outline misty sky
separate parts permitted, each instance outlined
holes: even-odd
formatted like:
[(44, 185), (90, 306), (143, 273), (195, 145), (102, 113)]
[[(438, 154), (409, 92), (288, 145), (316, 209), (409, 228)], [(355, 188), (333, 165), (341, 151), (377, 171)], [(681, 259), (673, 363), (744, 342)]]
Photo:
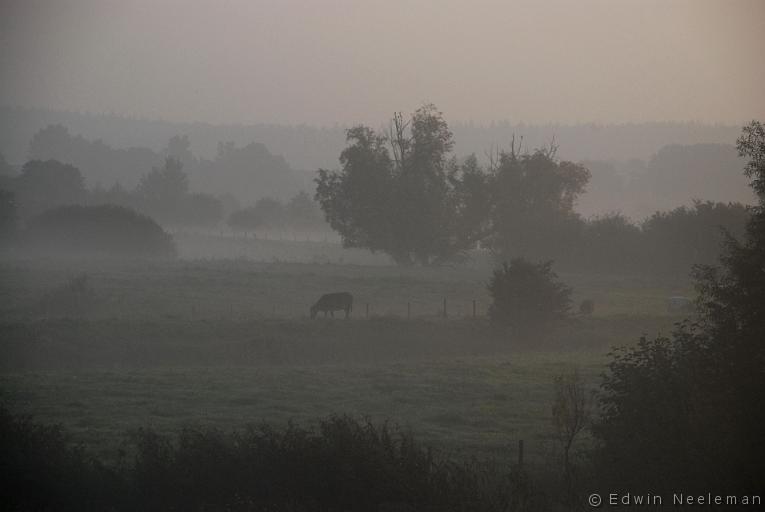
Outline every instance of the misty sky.
[(426, 100), (436, 103), (450, 121), (603, 122), (690, 120), (737, 124), (755, 118), (765, 118), (765, 1), (603, 1), (347, 1), (331, 0), (151, 1), (0, 0), (0, 104), (109, 113), (171, 120), (222, 123), (305, 123), (322, 125), (383, 122), (395, 109), (410, 112)]

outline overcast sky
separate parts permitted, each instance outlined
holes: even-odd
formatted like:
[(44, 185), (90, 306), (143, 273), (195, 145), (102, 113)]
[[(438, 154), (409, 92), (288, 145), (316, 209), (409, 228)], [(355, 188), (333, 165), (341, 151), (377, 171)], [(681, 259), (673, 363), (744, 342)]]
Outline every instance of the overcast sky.
[(765, 114), (765, 0), (740, 1), (668, 0), (450, 1), (287, 0), (211, 1), (0, 0), (0, 104), (43, 107), (174, 120), (236, 123), (379, 124), (395, 110), (410, 112), (425, 101), (435, 102), (450, 122), (501, 120), (562, 123), (688, 120), (737, 124)]

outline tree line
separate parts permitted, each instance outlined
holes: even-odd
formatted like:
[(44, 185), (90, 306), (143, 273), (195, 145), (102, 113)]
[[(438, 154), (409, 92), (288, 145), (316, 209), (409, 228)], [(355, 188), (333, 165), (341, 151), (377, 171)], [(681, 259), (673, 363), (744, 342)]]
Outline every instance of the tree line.
[(591, 172), (581, 164), (557, 159), (554, 141), (545, 147), (529, 150), (513, 138), (508, 149), (493, 151), (486, 166), (481, 166), (475, 154), (459, 161), (452, 153), (454, 137), (437, 107), (428, 103), (407, 118), (400, 114), (394, 115), (386, 134), (361, 125), (347, 130), (347, 147), (340, 153), (340, 170), (318, 169), (316, 197), (331, 227), (340, 234), (344, 245), (384, 252), (399, 264), (439, 264), (463, 260), (474, 248), (488, 249), (500, 262), (520, 257), (536, 260), (554, 259), (563, 268), (588, 270), (672, 272), (699, 263), (711, 263), (717, 258), (724, 231), (740, 238), (750, 213), (743, 204), (702, 201), (655, 214), (638, 225), (616, 212), (586, 220), (573, 209), (586, 189)]
[(226, 199), (209, 194), (191, 192), (187, 175), (180, 160), (167, 156), (163, 167), (155, 167), (143, 174), (134, 190), (127, 190), (118, 184), (107, 190), (100, 187), (87, 189), (82, 174), (75, 166), (54, 160), (31, 160), (24, 164), (19, 175), (3, 172), (0, 176), (0, 241), (4, 245), (57, 253), (95, 253), (117, 255), (173, 256), (175, 252), (172, 236), (159, 227), (217, 227), (223, 222), (227, 209), (235, 209), (227, 218), (231, 229), (249, 231), (264, 229), (290, 230), (294, 232), (321, 230), (324, 226), (318, 207), (305, 192), (298, 193), (286, 203), (266, 197), (248, 208), (238, 209), (237, 203), (227, 204)]
[[(302, 191), (287, 201), (263, 196), (243, 208), (230, 189), (218, 195), (191, 191), (193, 178), (186, 169), (210, 168), (203, 174), (212, 180), (218, 171), (234, 179), (236, 192), (252, 187), (274, 173), (261, 173), (250, 167), (254, 161), (280, 170), (278, 159), (256, 143), (238, 149), (233, 143), (219, 143), (217, 159), (209, 162), (192, 155), (188, 136), (172, 137), (163, 151), (164, 162), (141, 175), (132, 190), (117, 183), (107, 189), (99, 185), (86, 190), (84, 177), (77, 167), (54, 160), (30, 159), (16, 177), (3, 162), (0, 180), (0, 228), (6, 238), (18, 219), (27, 220), (49, 208), (65, 204), (115, 204), (139, 211), (166, 226), (218, 227), (224, 222), (232, 229), (244, 232), (272, 230), (300, 232), (327, 229), (316, 204), (347, 247), (360, 247), (389, 254), (397, 263), (433, 265), (464, 261), (478, 249), (490, 252), (499, 262), (521, 257), (533, 260), (555, 260), (557, 269), (622, 273), (675, 273), (695, 264), (714, 263), (726, 232), (740, 239), (750, 212), (741, 204), (697, 200), (691, 205), (656, 213), (638, 224), (618, 212), (584, 219), (574, 208), (589, 184), (591, 171), (584, 165), (558, 159), (555, 143), (532, 150), (512, 138), (508, 149), (493, 151), (484, 166), (475, 155), (459, 160), (453, 153), (454, 137), (442, 114), (432, 105), (425, 105), (408, 118), (397, 113), (385, 134), (360, 125), (347, 131), (347, 146), (340, 156), (340, 170), (319, 169), (314, 200)], [(97, 141), (70, 136), (62, 126), (51, 126), (35, 134), (30, 152), (36, 154), (73, 152), (71, 158), (93, 154), (105, 158), (110, 155), (117, 159), (136, 151), (124, 150), (125, 155)]]
[(3, 232), (7, 235), (19, 221), (27, 222), (49, 209), (64, 205), (87, 205), (110, 204), (126, 207), (149, 216), (164, 225), (196, 227), (216, 227), (228, 217), (228, 224), (236, 229), (251, 230), (264, 226), (295, 230), (318, 229), (323, 223), (317, 206), (305, 192), (298, 193), (285, 203), (273, 198), (263, 198), (250, 207), (240, 208), (238, 202), (232, 198), (191, 192), (188, 175), (179, 159), (167, 157), (163, 165), (143, 174), (135, 188), (131, 190), (117, 184), (108, 189), (98, 186), (88, 189), (78, 167), (55, 160), (31, 160), (24, 164), (18, 175), (4, 174), (0, 176), (0, 212)]
[(109, 188), (118, 183), (130, 189), (137, 186), (142, 172), (155, 167), (161, 168), (166, 158), (171, 157), (180, 162), (194, 190), (220, 195), (230, 194), (240, 201), (253, 201), (265, 196), (285, 197), (296, 193), (305, 186), (304, 173), (293, 170), (282, 156), (271, 153), (264, 144), (254, 142), (241, 146), (229, 141), (219, 142), (213, 158), (204, 158), (192, 153), (189, 135), (176, 135), (166, 138), (167, 142), (159, 151), (144, 147), (114, 148), (100, 139), (89, 140), (80, 135), (72, 135), (64, 125), (52, 124), (34, 133), (29, 144), (28, 158), (32, 160), (57, 160), (74, 165), (79, 169), (88, 182), (99, 187)]
[[(153, 148), (158, 141), (165, 141), (177, 134), (188, 134), (194, 144), (195, 152), (208, 158), (215, 155), (219, 141), (234, 141), (238, 144), (259, 141), (276, 154), (283, 155), (292, 169), (312, 169), (316, 167), (332, 167), (344, 145), (345, 131), (344, 126), (327, 126), (256, 124), (241, 126), (177, 122), (128, 118), (113, 114), (91, 114), (43, 109), (0, 106), (0, 149), (11, 161), (20, 162), (27, 154), (29, 140), (40, 127), (59, 124), (89, 139), (103, 138), (105, 145), (124, 148)], [(693, 122), (658, 122), (615, 124), (551, 124), (539, 125), (502, 120), (486, 124), (471, 122), (459, 122), (451, 125), (456, 137), (455, 151), (459, 154), (482, 153), (488, 144), (509, 140), (513, 134), (523, 133), (525, 139), (534, 147), (548, 141), (553, 134), (566, 144), (562, 148), (569, 159), (576, 161), (587, 158), (607, 162), (627, 163), (636, 159), (643, 161), (666, 144), (689, 146), (701, 143), (734, 141), (739, 128), (728, 125), (712, 125)], [(133, 169), (161, 165), (161, 159), (124, 169), (131, 174)], [(44, 155), (28, 155), (35, 158), (63, 158), (60, 154), (49, 153)], [(90, 170), (77, 161), (72, 161), (88, 178)], [(131, 185), (126, 176), (122, 174), (119, 181)]]

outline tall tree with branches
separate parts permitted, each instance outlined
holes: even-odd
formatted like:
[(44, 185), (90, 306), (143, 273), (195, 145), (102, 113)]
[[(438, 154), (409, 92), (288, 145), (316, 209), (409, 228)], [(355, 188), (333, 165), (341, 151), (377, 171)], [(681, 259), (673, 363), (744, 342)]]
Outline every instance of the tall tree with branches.
[(341, 169), (337, 171), (319, 170), (316, 197), (330, 225), (340, 234), (345, 245), (351, 247), (362, 247), (387, 253), (399, 264), (441, 264), (459, 257), (476, 244), (487, 214), (482, 193), (483, 175), (474, 158), (459, 164), (451, 154), (454, 143), (452, 133), (442, 115), (433, 104), (426, 104), (407, 119), (400, 113), (394, 114), (387, 134), (381, 134), (361, 125), (347, 131), (348, 146), (340, 155)]

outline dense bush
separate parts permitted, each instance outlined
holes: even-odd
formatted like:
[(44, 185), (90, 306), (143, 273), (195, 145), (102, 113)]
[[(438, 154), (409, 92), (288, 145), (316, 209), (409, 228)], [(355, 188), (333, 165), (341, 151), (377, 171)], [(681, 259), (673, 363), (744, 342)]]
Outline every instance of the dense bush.
[(175, 249), (172, 237), (150, 218), (123, 207), (112, 205), (86, 206), (71, 205), (48, 210), (31, 221), (24, 236), (26, 245), (30, 248), (69, 253), (79, 253), (118, 256), (143, 256), (170, 257), (175, 255)]
[(471, 462), (456, 462), (437, 457), (408, 434), (387, 424), (378, 426), (339, 415), (320, 422), (317, 429), (305, 429), (289, 423), (283, 430), (262, 424), (229, 435), (217, 430), (185, 428), (174, 439), (144, 428), (134, 433), (120, 471), (111, 472), (87, 458), (81, 449), (69, 448), (61, 428), (40, 426), (25, 419), (17, 420), (4, 410), (0, 415), (3, 493), (12, 509), (195, 510), (343, 511), (352, 510), (448, 511), (541, 510), (542, 501), (523, 472)]
[(511, 261), (509, 265), (505, 262), (500, 269), (495, 270), (488, 289), (493, 300), (489, 310), (490, 319), (493, 325), (510, 327), (516, 332), (523, 334), (544, 329), (553, 325), (566, 317), (571, 305), (571, 288), (557, 281), (557, 276), (552, 270), (552, 262), (535, 263), (519, 258)]

